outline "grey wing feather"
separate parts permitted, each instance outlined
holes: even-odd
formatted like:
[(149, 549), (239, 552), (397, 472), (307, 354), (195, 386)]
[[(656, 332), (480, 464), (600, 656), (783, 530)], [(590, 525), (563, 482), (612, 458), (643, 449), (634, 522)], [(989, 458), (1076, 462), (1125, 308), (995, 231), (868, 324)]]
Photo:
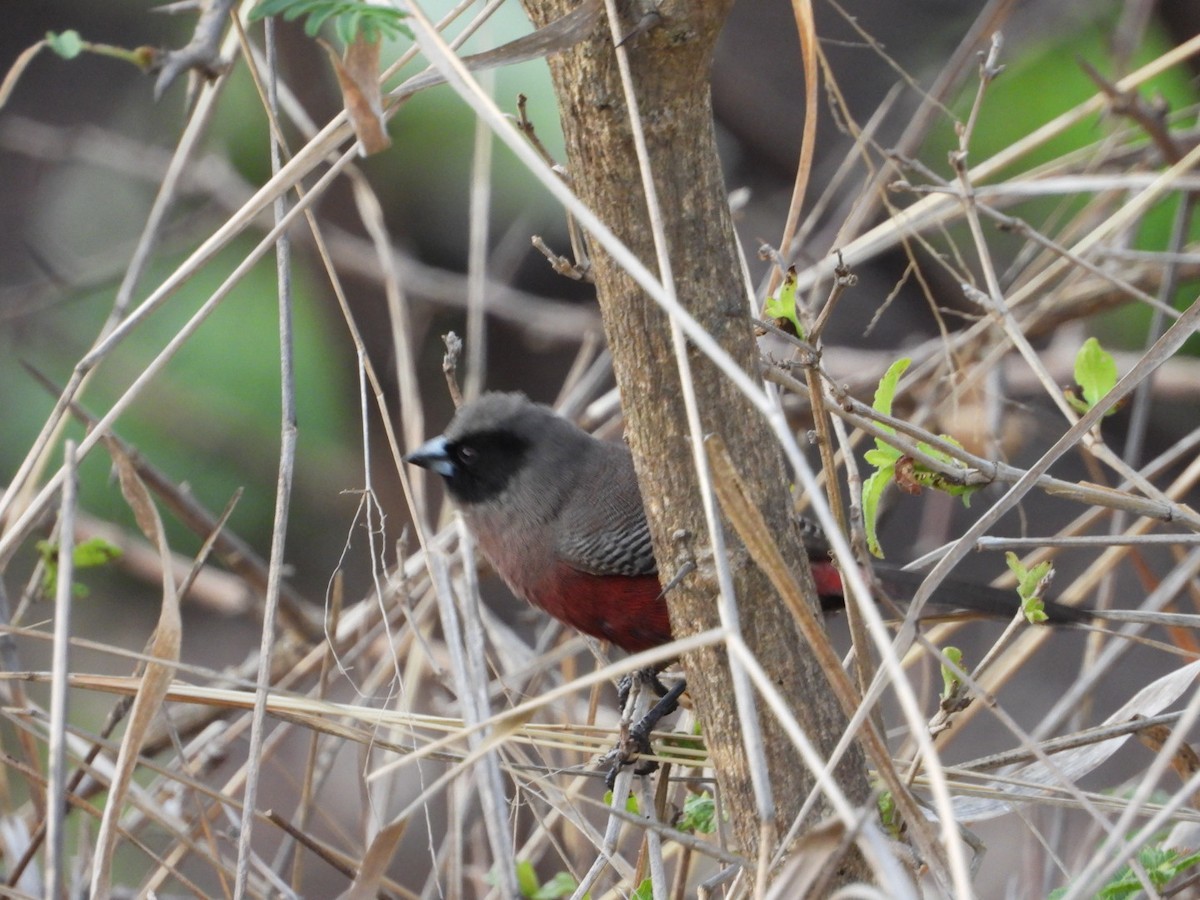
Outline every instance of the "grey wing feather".
[(560, 557), (573, 567), (593, 574), (635, 576), (656, 574), (657, 568), (643, 504), (628, 451), (622, 445), (604, 445), (593, 464), (583, 467), (591, 476), (578, 483), (560, 517), (562, 527), (557, 539)]

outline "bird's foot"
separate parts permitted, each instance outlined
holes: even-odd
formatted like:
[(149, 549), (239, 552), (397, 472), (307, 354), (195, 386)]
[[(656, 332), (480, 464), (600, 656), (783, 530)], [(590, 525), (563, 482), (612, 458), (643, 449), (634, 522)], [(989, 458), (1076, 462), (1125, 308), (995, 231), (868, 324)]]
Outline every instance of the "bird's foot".
[[(641, 757), (634, 771), (635, 775), (649, 775), (658, 768), (658, 763), (650, 758), (652, 751), (650, 736), (661, 720), (678, 709), (678, 700), (686, 688), (686, 681), (681, 680), (668, 690), (657, 677), (657, 673), (652, 671), (649, 682), (661, 699), (636, 723), (631, 726), (626, 722), (622, 723), (621, 735), (615, 747), (602, 758), (601, 762), (610, 766), (605, 782), (607, 787), (612, 790), (617, 776), (623, 767), (629, 764), (635, 757)], [(628, 699), (629, 690), (626, 690), (624, 700)]]
[(658, 768), (658, 763), (649, 757), (653, 753), (649, 738), (649, 731), (644, 731), (638, 727), (643, 723), (639, 722), (636, 727), (623, 726), (616, 745), (600, 759), (602, 767), (607, 766), (608, 770), (605, 779), (606, 788), (613, 791), (617, 777), (623, 768), (631, 763), (634, 759), (639, 759), (633, 771), (635, 775), (649, 775)]

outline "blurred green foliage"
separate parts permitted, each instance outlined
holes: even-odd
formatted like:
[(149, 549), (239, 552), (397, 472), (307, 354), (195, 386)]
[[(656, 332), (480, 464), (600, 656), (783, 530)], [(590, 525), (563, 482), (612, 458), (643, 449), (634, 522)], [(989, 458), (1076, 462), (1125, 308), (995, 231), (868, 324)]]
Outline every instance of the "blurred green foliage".
[[(1098, 88), (1079, 63), (1086, 59), (1112, 81), (1119, 79), (1107, 71), (1114, 21), (1099, 20), (1086, 27), (1047, 34), (1042, 41), (1023, 43), (1019, 55), (1003, 54), (1004, 72), (988, 87), (970, 146), (970, 162), (977, 165), (1097, 93)], [(1001, 178), (1028, 170), (1105, 139), (1115, 129), (1138, 131), (1136, 124), (1104, 113), (1090, 117), (1057, 135), (999, 174)], [(1135, 303), (1101, 316), (1095, 328), (1108, 345), (1124, 349), (1140, 347), (1152, 312), (1143, 305)], [(1185, 68), (1177, 66), (1141, 86), (1140, 94), (1149, 101), (1163, 101), (1171, 111), (1192, 107), (1200, 97)], [(1133, 241), (1134, 249), (1160, 251), (1167, 248), (1178, 199), (1173, 194), (1148, 213)], [(1005, 211), (1036, 225), (1052, 215), (1064, 221), (1084, 207), (1083, 199), (1073, 198), (1034, 198)], [(952, 177), (946, 155), (958, 145), (951, 123), (944, 121), (927, 142), (921, 157), (946, 177)], [(1131, 63), (1134, 70), (1172, 49), (1169, 40), (1152, 26)], [(971, 78), (951, 108), (960, 121), (966, 117), (976, 96), (977, 79)], [(1178, 308), (1194, 300), (1200, 282), (1181, 282), (1173, 300)], [(1184, 351), (1200, 355), (1200, 338), (1191, 339)], [(1200, 237), (1200, 226), (1193, 223), (1190, 238)], [(1148, 137), (1137, 136), (1135, 143), (1149, 143)]]
[[(238, 486), (248, 487), (232, 520), (234, 529), (249, 536), (270, 532), (278, 458), (280, 415), (278, 315), (273, 260), (261, 262), (188, 341), (115, 426), (115, 431), (170, 477), (187, 484), (195, 496), (218, 513)], [(53, 399), (19, 366), (25, 360), (62, 384), (110, 310), (115, 286), (71, 297), (43, 315), (29, 341), (10, 344), (0, 356), (0, 396), (8, 414), (0, 448), (0, 467), (13, 473), (52, 407)], [(328, 322), (329, 309), (318, 306), (304, 277), (294, 279), (294, 324), (299, 431), (298, 480), (313, 475), (325, 481), (324, 470), (336, 447), (358, 431), (355, 408), (347, 403), (354, 373), (343, 364), (351, 356), (339, 350)], [(82, 403), (95, 414), (103, 414), (251, 248), (246, 240), (228, 249), (133, 332), (98, 369)], [(132, 517), (110, 475), (107, 455), (99, 448), (81, 465), (81, 503), (87, 512), (132, 527)], [(166, 517), (173, 548), (184, 550), (200, 542)], [(148, 273), (145, 284), (157, 284), (179, 260), (163, 260)], [(361, 473), (351, 470), (327, 474), (347, 488), (361, 484)], [(72, 437), (82, 438), (82, 428), (71, 426)], [(51, 463), (58, 466), (62, 453), (56, 450)]]

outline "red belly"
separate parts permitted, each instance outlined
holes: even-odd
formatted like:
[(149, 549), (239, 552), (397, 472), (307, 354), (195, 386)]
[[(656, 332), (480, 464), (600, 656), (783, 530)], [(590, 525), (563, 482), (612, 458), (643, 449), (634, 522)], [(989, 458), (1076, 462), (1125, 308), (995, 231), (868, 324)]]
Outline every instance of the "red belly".
[(666, 605), (657, 575), (639, 576), (599, 576), (586, 573), (560, 564), (551, 575), (526, 594), (526, 599), (569, 626), (595, 637), (609, 641), (627, 652), (637, 652), (669, 642), (672, 638)]

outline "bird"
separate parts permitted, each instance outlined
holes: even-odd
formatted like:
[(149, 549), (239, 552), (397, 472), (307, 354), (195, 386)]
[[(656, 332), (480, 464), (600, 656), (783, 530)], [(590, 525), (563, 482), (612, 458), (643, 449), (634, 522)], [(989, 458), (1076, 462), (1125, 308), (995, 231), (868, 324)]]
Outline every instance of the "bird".
[[(630, 450), (624, 443), (601, 440), (521, 393), (489, 392), (460, 408), (444, 432), (407, 455), (404, 461), (437, 473), (485, 557), (514, 594), (571, 627), (634, 654), (672, 641), (665, 597), (654, 556), (650, 532)], [(800, 522), (819, 600), (827, 612), (844, 606), (843, 582), (819, 526), (806, 519)], [(1021, 604), (1015, 592), (951, 581), (932, 597), (934, 603), (952, 601), (954, 606), (1000, 617), (1012, 617)], [(921, 575), (882, 565), (875, 567), (885, 588), (905, 592), (920, 583)], [(1051, 623), (1081, 622), (1087, 612), (1050, 602), (1046, 613)]]
[[(673, 640), (666, 600), (653, 551), (652, 540), (630, 450), (624, 443), (601, 440), (521, 393), (489, 392), (460, 407), (443, 433), (404, 456), (405, 461), (438, 474), (484, 556), (513, 593), (568, 626), (633, 654)], [(800, 524), (819, 600), (826, 611), (844, 607), (843, 581), (819, 526), (804, 519)], [(1018, 594), (990, 587), (944, 583), (930, 602), (943, 602), (952, 591), (953, 605), (994, 616), (1011, 618), (1021, 606)], [(623, 762), (639, 753), (649, 753), (649, 733), (661, 718), (674, 710), (687, 682), (680, 681), (668, 691), (652, 671), (645, 674), (662, 699), (631, 729), (631, 749), (619, 753), (607, 779), (610, 787)], [(911, 591), (923, 580), (919, 574), (876, 566), (878, 576), (886, 591)], [(1086, 620), (1089, 612), (1047, 601), (1045, 610), (1051, 623), (1064, 624)], [(618, 695), (623, 708), (631, 684), (623, 682)], [(639, 774), (653, 769), (653, 763), (639, 766)]]

